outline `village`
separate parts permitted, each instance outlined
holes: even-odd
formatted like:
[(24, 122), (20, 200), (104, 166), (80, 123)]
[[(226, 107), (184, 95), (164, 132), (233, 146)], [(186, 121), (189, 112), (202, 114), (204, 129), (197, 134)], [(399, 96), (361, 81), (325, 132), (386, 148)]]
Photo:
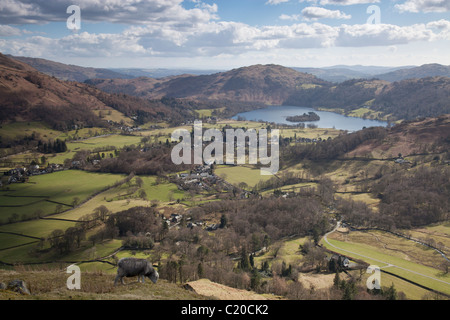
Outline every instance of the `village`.
[(46, 167), (33, 163), (27, 167), (18, 167), (4, 172), (4, 176), (0, 179), (0, 187), (7, 184), (16, 183), (22, 183), (27, 182), (30, 176), (46, 174), (60, 171), (68, 169), (59, 164), (53, 164), (55, 163), (50, 164)]

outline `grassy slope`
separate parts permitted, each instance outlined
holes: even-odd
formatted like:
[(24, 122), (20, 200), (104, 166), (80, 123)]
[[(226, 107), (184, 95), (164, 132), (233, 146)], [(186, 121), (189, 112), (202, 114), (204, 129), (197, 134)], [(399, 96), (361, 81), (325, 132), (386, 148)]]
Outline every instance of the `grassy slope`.
[[(387, 245), (382, 241), (376, 240), (376, 237), (382, 238), (384, 233), (380, 232), (375, 233), (375, 237), (372, 235), (363, 234), (360, 232), (356, 232), (357, 239), (353, 237), (337, 240), (333, 234), (328, 240), (333, 246), (330, 246), (323, 241), (323, 245), (334, 251), (359, 259), (386, 269), (388, 271), (416, 282), (420, 284), (445, 293), (450, 294), (450, 286), (444, 282), (433, 280), (436, 279), (450, 283), (450, 275), (444, 275), (439, 269), (424, 264), (436, 264), (443, 258), (431, 250), (425, 249), (411, 241), (391, 238)], [(395, 266), (389, 266), (390, 263)]]
[(17, 279), (21, 279), (25, 281), (32, 295), (26, 296), (14, 293), (8, 291), (0, 290), (0, 299), (5, 300), (9, 299), (52, 300), (202, 300), (208, 298), (185, 289), (180, 285), (170, 283), (164, 280), (159, 280), (156, 285), (147, 280), (145, 284), (137, 283), (135, 279), (129, 279), (125, 280), (126, 285), (113, 286), (115, 276), (111, 274), (106, 274), (102, 272), (82, 272), (81, 277), (81, 290), (67, 290), (66, 283), (69, 276), (64, 270), (58, 270), (52, 272), (46, 271), (30, 271), (26, 270), (16, 271), (10, 271), (0, 270), (0, 281), (7, 283), (11, 280)]

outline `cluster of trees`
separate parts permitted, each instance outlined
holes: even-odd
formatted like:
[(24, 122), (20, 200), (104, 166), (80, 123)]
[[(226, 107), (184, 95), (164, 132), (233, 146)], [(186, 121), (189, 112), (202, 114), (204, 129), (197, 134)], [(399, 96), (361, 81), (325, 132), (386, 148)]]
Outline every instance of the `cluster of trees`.
[(284, 102), (284, 105), (296, 105), (306, 107), (311, 107), (338, 108), (348, 112), (366, 105), (368, 101), (371, 101), (370, 108), (376, 111), (380, 111), (386, 115), (390, 115), (397, 119), (411, 120), (420, 117), (434, 117), (450, 112), (450, 107), (448, 101), (448, 97), (450, 90), (450, 79), (445, 77), (437, 77), (433, 78), (412, 79), (389, 83), (381, 82), (375, 79), (370, 80), (358, 79), (353, 79), (337, 84), (328, 83), (314, 88), (303, 89), (299, 89)]
[(311, 160), (333, 160), (338, 158), (348, 152), (351, 151), (366, 141), (371, 140), (382, 140), (388, 133), (388, 129), (381, 127), (371, 127), (348, 134), (344, 134), (337, 137), (335, 139), (323, 140), (319, 142), (311, 144), (297, 144), (293, 146), (286, 146), (279, 152), (284, 157), (286, 162), (293, 161), (297, 163), (302, 160), (306, 159)]
[(353, 79), (341, 83), (335, 84), (329, 83), (311, 88), (298, 90), (287, 99), (284, 103), (284, 105), (296, 105), (306, 107), (316, 107), (318, 106), (328, 108), (343, 108), (347, 110), (351, 110), (360, 107), (375, 97), (375, 93), (379, 86), (369, 85), (364, 85), (367, 81), (370, 85), (370, 81), (362, 79)]
[(152, 249), (154, 246), (154, 242), (152, 238), (148, 236), (129, 236), (123, 240), (122, 245), (127, 248), (138, 249)]
[(448, 166), (440, 167), (432, 167), (420, 166), (409, 171), (401, 170), (385, 175), (372, 185), (372, 193), (382, 200), (379, 206), (380, 214), (388, 216), (392, 219), (397, 227), (402, 228), (407, 228), (424, 225), (447, 220), (450, 218), (448, 210), (450, 206), (450, 169)]
[(73, 105), (69, 108), (65, 107), (45, 105), (40, 105), (30, 110), (29, 118), (36, 121), (41, 121), (45, 123), (55, 130), (62, 131), (69, 131), (76, 127), (108, 127), (107, 123), (99, 118), (88, 106), (80, 104), (78, 105)]
[(86, 240), (87, 230), (96, 230), (87, 240), (91, 241), (93, 245), (107, 239), (119, 238), (123, 238), (123, 246), (135, 249), (151, 249), (154, 245), (155, 240), (160, 241), (162, 236), (168, 231), (167, 225), (164, 226), (161, 219), (157, 218), (155, 213), (154, 208), (140, 207), (136, 207), (113, 214), (103, 205), (96, 208), (91, 214), (87, 214), (81, 217), (74, 227), (70, 227), (65, 231), (58, 229), (54, 230), (47, 239), (42, 239), (38, 247), (39, 251), (44, 249), (46, 241), (49, 245), (50, 249), (54, 250), (58, 254), (66, 254), (80, 248), (82, 240)]
[(118, 212), (109, 215), (105, 223), (105, 227), (109, 234), (113, 237), (142, 236), (146, 234), (154, 240), (160, 240), (160, 235), (163, 229), (162, 220), (156, 216), (156, 210), (152, 207), (134, 207), (127, 210)]
[(130, 146), (123, 149), (118, 153), (117, 157), (104, 159), (101, 161), (100, 166), (97, 170), (100, 172), (117, 173), (124, 173), (128, 174), (133, 172), (139, 175), (157, 175), (165, 173), (182, 171), (183, 170), (190, 169), (191, 167), (187, 165), (175, 165), (171, 158), (171, 153), (172, 149), (171, 145), (162, 144), (160, 145)]
[(373, 196), (380, 199), (379, 212), (375, 215), (372, 209), (362, 202), (339, 199), (336, 206), (346, 220), (355, 226), (362, 227), (375, 227), (393, 231), (397, 228), (410, 228), (450, 220), (448, 210), (450, 203), (450, 168), (446, 166), (429, 167), (423, 166), (418, 166), (410, 170), (403, 170), (387, 171), (378, 179), (370, 183), (369, 188)]
[(39, 152), (46, 153), (44, 154), (51, 153), (60, 153), (65, 152), (67, 151), (67, 147), (66, 142), (59, 139), (54, 140), (56, 141), (50, 141), (47, 143), (40, 140), (39, 141), (37, 147)]
[(328, 225), (322, 222), (327, 221), (327, 217), (324, 211), (320, 200), (315, 197), (280, 198), (272, 197), (271, 198), (255, 199), (249, 199), (245, 201), (235, 200), (226, 200), (218, 202), (207, 203), (198, 209), (203, 216), (212, 213), (220, 213), (226, 215), (229, 227), (225, 230), (231, 231), (238, 237), (243, 239), (245, 243), (249, 243), (249, 247), (252, 252), (259, 250), (263, 247), (265, 235), (271, 239), (277, 240), (290, 235), (297, 235), (301, 236), (312, 235), (312, 230), (317, 226), (321, 227), (320, 233), (324, 233)]
[(450, 113), (450, 106), (448, 98), (450, 93), (450, 78), (441, 77), (431, 78), (412, 79), (391, 83), (388, 90), (384, 90), (375, 100), (371, 108), (377, 111), (381, 111), (385, 114), (392, 114), (398, 119), (407, 119), (407, 120), (424, 117), (435, 117), (444, 114)]
[[(110, 212), (105, 206), (98, 206), (92, 213), (84, 215), (78, 219), (78, 221), (75, 226), (69, 228), (64, 231), (60, 229), (53, 230), (47, 239), (43, 238), (38, 246), (38, 249), (43, 250), (45, 243), (48, 242), (50, 249), (55, 250), (59, 254), (67, 254), (75, 250), (80, 248), (82, 241), (86, 239), (86, 235), (89, 230), (100, 226), (104, 224)], [(88, 238), (95, 243), (98, 239), (97, 233)]]
[(302, 115), (290, 116), (286, 117), (286, 120), (292, 122), (296, 122), (315, 121), (319, 121), (321, 117), (314, 112), (307, 112), (309, 113), (305, 113)]
[(69, 253), (75, 249), (80, 247), (81, 241), (85, 239), (86, 235), (86, 229), (81, 226), (71, 227), (63, 231), (61, 229), (57, 229), (51, 232), (50, 236), (47, 239), (51, 249), (56, 250), (60, 254)]

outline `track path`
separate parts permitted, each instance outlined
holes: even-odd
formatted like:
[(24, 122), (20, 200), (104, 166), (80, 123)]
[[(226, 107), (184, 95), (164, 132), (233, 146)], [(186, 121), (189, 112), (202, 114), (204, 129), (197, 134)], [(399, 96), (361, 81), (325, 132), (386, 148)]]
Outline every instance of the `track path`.
[(450, 286), (450, 282), (449, 282), (414, 271), (397, 265), (393, 264), (389, 262), (380, 260), (369, 256), (363, 255), (359, 253), (350, 251), (339, 247), (329, 242), (327, 236), (333, 233), (340, 227), (341, 223), (339, 220), (333, 230), (325, 234), (323, 238), (324, 242), (329, 246), (334, 248), (362, 258), (370, 259), (371, 261), (375, 261), (380, 263), (385, 264), (385, 266), (380, 268), (383, 268), (394, 267), (414, 274), (440, 282), (446, 284)]

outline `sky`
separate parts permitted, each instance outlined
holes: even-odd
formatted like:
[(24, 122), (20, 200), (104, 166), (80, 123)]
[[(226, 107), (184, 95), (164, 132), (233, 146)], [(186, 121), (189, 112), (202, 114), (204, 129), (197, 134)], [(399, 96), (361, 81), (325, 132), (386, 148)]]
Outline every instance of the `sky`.
[(0, 0), (0, 52), (17, 56), (35, 57), (88, 67), (115, 68), (171, 68), (224, 70), (257, 64), (278, 64), (290, 67), (324, 67), (338, 65), (392, 66), (420, 65), (430, 63), (450, 64), (450, 0), (206, 0), (43, 0), (39, 1), (17, 0)]

